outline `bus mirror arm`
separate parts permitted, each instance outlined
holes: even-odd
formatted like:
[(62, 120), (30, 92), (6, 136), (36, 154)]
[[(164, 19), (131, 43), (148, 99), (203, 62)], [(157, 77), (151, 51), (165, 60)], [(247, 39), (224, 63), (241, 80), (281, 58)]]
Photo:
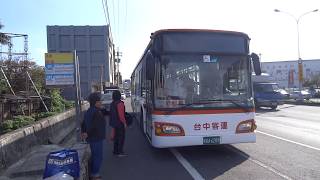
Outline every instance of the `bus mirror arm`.
[(251, 58), (253, 66), (254, 71), (256, 75), (261, 75), (261, 68), (260, 59), (258, 55), (254, 53), (252, 53), (251, 56)]

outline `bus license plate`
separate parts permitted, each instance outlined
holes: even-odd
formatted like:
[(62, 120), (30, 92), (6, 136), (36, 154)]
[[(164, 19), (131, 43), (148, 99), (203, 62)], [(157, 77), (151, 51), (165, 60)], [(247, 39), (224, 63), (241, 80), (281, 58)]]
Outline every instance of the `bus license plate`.
[(203, 137), (203, 144), (205, 145), (209, 145), (220, 144), (220, 136), (214, 136), (212, 137)]

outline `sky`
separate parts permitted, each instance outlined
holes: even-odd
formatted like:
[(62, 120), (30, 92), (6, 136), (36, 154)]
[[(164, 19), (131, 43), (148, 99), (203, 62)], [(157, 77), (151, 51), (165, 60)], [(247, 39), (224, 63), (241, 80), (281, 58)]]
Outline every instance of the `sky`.
[[(320, 8), (320, 0), (211, 0), (107, 0), (112, 34), (115, 46), (119, 48), (123, 55), (121, 59), (120, 70), (124, 79), (129, 78), (133, 69), (139, 60), (150, 39), (150, 33), (160, 29), (176, 28), (213, 29), (239, 31), (248, 34), (251, 39), (250, 46), (250, 51), (261, 55), (261, 62), (288, 60), (294, 60), (298, 59), (297, 36), (297, 25), (295, 20), (292, 16), (296, 18), (305, 13)], [(5, 27), (0, 31), (25, 34), (29, 34), (29, 57), (40, 65), (44, 65), (44, 54), (47, 50), (46, 25), (107, 25), (101, 0), (0, 0), (0, 21)], [(319, 47), (320, 37), (320, 11), (304, 15), (299, 21), (300, 43), (301, 59), (320, 59), (320, 51)], [(15, 38), (14, 43), (14, 52), (23, 52), (23, 39)], [(273, 10), (278, 9), (284, 12), (277, 13)], [(2, 50), (6, 50), (6, 47), (2, 46)]]

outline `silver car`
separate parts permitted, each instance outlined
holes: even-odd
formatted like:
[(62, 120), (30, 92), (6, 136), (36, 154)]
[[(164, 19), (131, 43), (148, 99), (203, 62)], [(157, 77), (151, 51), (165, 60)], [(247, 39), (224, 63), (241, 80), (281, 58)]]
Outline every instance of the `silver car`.
[(303, 90), (299, 91), (300, 90), (296, 90), (291, 93), (290, 94), (290, 98), (295, 100), (299, 99), (300, 95), (304, 98), (303, 99), (309, 100), (311, 98), (311, 94), (307, 91)]
[(102, 102), (102, 104), (106, 109), (108, 112), (110, 109), (110, 105), (112, 101), (112, 93), (108, 93), (106, 94), (102, 94), (101, 98)]

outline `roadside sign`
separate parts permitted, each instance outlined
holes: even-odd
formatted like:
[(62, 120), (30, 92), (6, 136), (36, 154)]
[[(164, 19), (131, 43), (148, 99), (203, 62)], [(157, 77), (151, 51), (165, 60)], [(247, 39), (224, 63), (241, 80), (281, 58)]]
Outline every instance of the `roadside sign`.
[(74, 85), (74, 54), (72, 53), (45, 53), (45, 64), (46, 84), (48, 86), (57, 86)]

